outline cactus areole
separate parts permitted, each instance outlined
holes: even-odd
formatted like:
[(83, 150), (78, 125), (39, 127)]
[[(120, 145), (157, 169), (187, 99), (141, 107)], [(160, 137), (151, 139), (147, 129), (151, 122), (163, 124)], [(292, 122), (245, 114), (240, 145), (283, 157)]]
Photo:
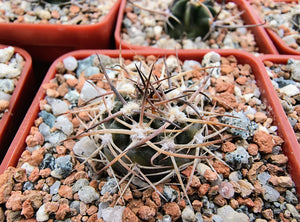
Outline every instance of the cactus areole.
[(198, 0), (200, 1), (186, 0), (175, 0), (173, 4), (170, 9), (172, 15), (176, 17), (178, 21), (171, 17), (169, 18), (169, 22), (167, 25), (167, 31), (170, 36), (176, 39), (181, 38), (185, 36), (192, 39), (201, 36), (202, 38), (209, 32), (212, 21), (216, 13), (215, 9), (213, 7), (213, 2), (209, 0), (204, 1)]

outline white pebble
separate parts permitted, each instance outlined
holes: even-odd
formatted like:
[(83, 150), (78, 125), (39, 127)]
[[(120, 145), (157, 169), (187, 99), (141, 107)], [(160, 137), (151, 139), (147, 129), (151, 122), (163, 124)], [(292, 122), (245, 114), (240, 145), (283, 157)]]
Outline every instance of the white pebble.
[(58, 115), (66, 113), (68, 110), (68, 104), (64, 101), (60, 100), (56, 100), (52, 102), (51, 105), (52, 111), (54, 115)]
[(75, 57), (71, 56), (68, 57), (64, 59), (63, 58), (63, 63), (65, 67), (68, 71), (73, 71), (77, 68), (78, 64), (77, 59)]
[(71, 121), (65, 116), (58, 116), (54, 125), (54, 127), (60, 130), (68, 136), (70, 136), (73, 131), (73, 125)]
[(10, 46), (9, 47), (1, 49), (0, 50), (0, 62), (2, 63), (6, 63), (10, 60), (14, 53), (14, 47)]
[(97, 148), (96, 144), (95, 144), (94, 140), (92, 140), (88, 137), (84, 137), (77, 142), (76, 142), (73, 148), (73, 152), (77, 155), (84, 156), (88, 156), (92, 154)]
[(13, 78), (19, 76), (21, 74), (21, 70), (17, 69), (6, 64), (0, 63), (0, 78)]
[(43, 204), (38, 210), (36, 214), (36, 220), (39, 221), (47, 221), (49, 219), (49, 215), (46, 211), (45, 208), (45, 204)]
[(125, 208), (124, 206), (117, 206), (113, 207), (109, 207), (102, 210), (102, 217), (104, 221), (109, 222), (113, 222), (122, 221), (122, 218), (123, 212)]
[(299, 88), (295, 85), (291, 84), (288, 85), (283, 87), (279, 89), (280, 93), (285, 93), (287, 96), (291, 97), (296, 95), (300, 93), (300, 92)]
[(81, 188), (78, 192), (79, 199), (85, 203), (87, 203), (87, 204), (92, 202), (98, 199), (99, 199), (100, 196), (99, 195), (95, 190), (93, 187), (89, 186), (85, 186)]
[(185, 222), (193, 222), (197, 219), (196, 218), (195, 214), (193, 210), (190, 206), (187, 206), (182, 212), (182, 221)]

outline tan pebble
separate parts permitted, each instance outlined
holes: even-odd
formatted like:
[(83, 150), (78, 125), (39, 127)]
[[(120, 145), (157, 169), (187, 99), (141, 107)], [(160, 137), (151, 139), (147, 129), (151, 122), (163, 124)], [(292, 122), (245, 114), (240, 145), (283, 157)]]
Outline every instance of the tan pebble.
[(239, 204), (237, 200), (235, 199), (230, 199), (230, 205), (233, 209), (237, 209), (239, 206)]
[[(22, 191), (23, 189), (23, 183), (15, 183), (13, 189), (15, 191)], [(0, 219), (0, 221), (1, 221), (1, 220)]]
[(56, 90), (58, 88), (58, 84), (57, 83), (53, 83), (49, 82), (51, 83), (46, 83), (42, 85), (43, 88), (47, 90), (49, 89)]
[(203, 206), (203, 202), (202, 202), (198, 200), (194, 200), (192, 203), (192, 205), (195, 211), (197, 212), (201, 212), (201, 210)]
[(205, 183), (201, 185), (198, 190), (198, 196), (202, 197), (203, 196), (207, 193), (210, 187), (211, 186), (207, 183)]
[(38, 180), (34, 187), (36, 190), (42, 190), (43, 187), (45, 183), (45, 179), (42, 179)]
[(265, 153), (272, 153), (273, 146), (275, 145), (273, 141), (273, 137), (265, 131), (260, 130), (256, 132), (255, 133), (253, 137), (253, 141), (258, 145), (259, 149), (260, 152)]
[(265, 59), (264, 64), (265, 66), (269, 67), (273, 66), (273, 62), (266, 60)]
[(44, 138), (42, 134), (38, 132), (34, 133), (34, 135), (28, 135), (25, 142), (26, 142), (27, 146), (32, 147), (38, 145), (43, 145), (44, 141)]
[(0, 204), (2, 204), (6, 202), (7, 202), (11, 195), (11, 192), (13, 188), (13, 183), (9, 183), (2, 185), (0, 188)]
[(31, 166), (36, 166), (40, 165), (43, 160), (44, 156), (44, 151), (46, 151), (42, 148), (39, 149), (32, 152), (31, 158), (29, 162), (29, 164), (33, 165)]
[(267, 128), (271, 127), (272, 122), (273, 124), (273, 119), (271, 118), (267, 118), (263, 124), (263, 126)]
[(56, 72), (60, 74), (64, 74), (66, 71), (66, 70), (62, 61), (60, 61), (56, 63)]
[(75, 176), (76, 172), (73, 172), (72, 174), (65, 178), (64, 182), (63, 183), (63, 184), (67, 185), (71, 185), (74, 181), (75, 183), (76, 178), (75, 180)]
[(263, 211), (262, 210), (262, 215), (265, 219), (269, 220), (273, 219), (273, 211), (271, 209), (267, 209)]
[(215, 87), (217, 93), (218, 92), (223, 92), (227, 91), (228, 88), (230, 84), (226, 82), (221, 79), (217, 79)]
[(138, 217), (132, 212), (130, 208), (126, 207), (123, 212), (122, 219), (122, 221), (134, 222), (138, 222), (140, 221)]
[(169, 202), (163, 205), (163, 209), (165, 213), (166, 214), (170, 215), (172, 219), (172, 221), (175, 221), (180, 218), (181, 214), (181, 211), (178, 205), (174, 202)]
[(226, 199), (219, 194), (220, 195), (218, 195), (214, 198), (213, 202), (219, 206), (221, 206), (221, 207), (227, 204), (227, 203)]
[(199, 177), (198, 177), (194, 175), (193, 174), (191, 181), (190, 186), (195, 188), (199, 188), (201, 185), (201, 183)]
[(4, 112), (9, 106), (9, 101), (5, 100), (0, 100), (0, 112)]
[(81, 171), (79, 173), (78, 171), (75, 175), (75, 179), (77, 180), (82, 179), (89, 179), (89, 177), (87, 173), (88, 172)]
[(261, 112), (256, 112), (255, 115), (255, 121), (258, 123), (264, 123), (267, 119), (267, 115), (265, 113)]
[(98, 222), (98, 218), (97, 213), (95, 213), (89, 217), (87, 221), (88, 222)]
[(87, 211), (86, 211), (88, 215), (91, 215), (97, 212), (98, 212), (98, 208), (94, 205), (91, 205)]
[(42, 178), (46, 178), (46, 177), (50, 176), (51, 173), (51, 169), (49, 168), (45, 168), (47, 169), (41, 169), (39, 173), (39, 174)]
[(24, 200), (24, 196), (23, 196), (21, 191), (12, 191), (9, 198), (8, 198), (6, 203), (5, 205), (7, 209), (10, 209), (14, 211), (21, 210), (22, 208), (22, 203)]
[(65, 96), (68, 92), (68, 88), (67, 83), (63, 83), (57, 88), (57, 92), (60, 94), (58, 95), (62, 97)]
[(22, 168), (17, 168), (14, 175), (14, 180), (15, 178), (16, 182), (26, 182), (27, 180), (26, 170)]
[(62, 196), (63, 197), (71, 200), (73, 198), (72, 187), (65, 185), (61, 185), (58, 192), (60, 196)]
[(78, 79), (67, 79), (66, 83), (71, 87), (75, 87), (78, 83)]
[(287, 155), (286, 157), (284, 154), (280, 154), (278, 155), (271, 155), (270, 158), (272, 161), (274, 163), (278, 165), (283, 165), (287, 163), (288, 161)]
[(41, 117), (40, 117), (34, 121), (35, 126), (37, 127), (43, 122), (43, 118)]
[(206, 180), (210, 181), (211, 182), (215, 181), (216, 179), (217, 181), (218, 176), (216, 172), (215, 172), (210, 169), (206, 169), (208, 170), (205, 170), (204, 176)]
[(258, 151), (258, 145), (256, 144), (252, 144), (254, 143), (250, 144), (249, 145), (247, 150), (249, 154), (253, 156), (257, 155)]
[(59, 208), (55, 215), (55, 218), (58, 220), (64, 220), (70, 210), (70, 208), (68, 204), (60, 204)]
[(129, 207), (134, 214), (137, 214), (139, 210), (143, 205), (144, 207), (143, 201), (140, 199), (134, 199), (130, 201), (127, 205), (127, 207)]
[(83, 222), (87, 222), (88, 220), (88, 216), (83, 216), (82, 219)]
[(39, 168), (37, 167), (36, 166), (28, 178), (28, 180), (32, 182), (36, 182), (38, 180), (39, 176)]
[(255, 205), (252, 199), (250, 198), (245, 198), (245, 199), (239, 196), (237, 199), (237, 200), (239, 204), (240, 205), (244, 205), (248, 207), (252, 207), (251, 208), (255, 206)]
[(67, 150), (66, 147), (62, 146), (56, 146), (56, 152), (60, 155), (64, 155), (65, 154)]
[(212, 165), (213, 165), (213, 167), (218, 174), (221, 174), (225, 177), (223, 178), (228, 178), (228, 177), (230, 173), (230, 168), (220, 161), (219, 160), (215, 160), (217, 161), (214, 161)]
[(161, 207), (161, 200), (160, 196), (157, 192), (153, 192), (151, 196), (153, 201), (154, 201), (155, 204), (159, 207)]
[(80, 10), (81, 10), (79, 6), (75, 5), (71, 5), (69, 10), (71, 11), (69, 12), (76, 14), (80, 12)]
[(246, 84), (247, 80), (248, 79), (244, 76), (241, 76), (237, 78), (236, 81), (238, 84), (242, 85)]
[(80, 112), (79, 111), (78, 117), (79, 115), (79, 118), (85, 121), (89, 121), (90, 119), (89, 114), (88, 116), (88, 112), (84, 111)]
[(60, 15), (58, 11), (57, 10), (53, 10), (51, 13), (52, 18), (57, 19), (61, 18), (60, 17)]
[(56, 181), (55, 178), (51, 177), (47, 177), (46, 179), (46, 183), (48, 186), (52, 186), (55, 182)]
[(127, 18), (133, 22), (136, 22), (138, 18), (137, 15), (137, 14), (129, 12), (125, 14), (127, 15), (125, 16), (129, 17)]
[(155, 209), (151, 208), (148, 206), (143, 206), (139, 209), (138, 214), (139, 218), (141, 218), (143, 220), (147, 220), (147, 221), (153, 218), (154, 218), (154, 217), (156, 213)]
[(284, 142), (284, 141), (281, 137), (277, 136), (273, 136), (273, 140), (275, 144), (275, 145), (279, 145), (279, 146), (283, 144)]
[(57, 90), (51, 89), (47, 89), (46, 92), (47, 96), (56, 98), (59, 97), (59, 94)]
[(31, 201), (32, 200), (28, 199), (27, 200), (23, 202), (22, 207), (21, 215), (24, 215), (26, 219), (32, 218), (34, 214), (34, 210), (32, 206), (31, 205)]
[(226, 141), (226, 142), (222, 144), (221, 149), (223, 152), (233, 152), (236, 148), (235, 144), (232, 143), (228, 141)]

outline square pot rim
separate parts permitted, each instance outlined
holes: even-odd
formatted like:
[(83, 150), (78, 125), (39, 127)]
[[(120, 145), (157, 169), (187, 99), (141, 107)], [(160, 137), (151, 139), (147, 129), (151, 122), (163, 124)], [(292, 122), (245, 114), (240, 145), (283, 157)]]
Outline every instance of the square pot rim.
[[(268, 76), (264, 66), (260, 59), (249, 53), (239, 50), (226, 50), (218, 49), (214, 50), (209, 49), (205, 50), (179, 50), (171, 52), (170, 50), (163, 50), (159, 51), (155, 50), (122, 50), (121, 52), (122, 58), (131, 58), (137, 55), (144, 56), (153, 55), (162, 57), (172, 55), (178, 55), (179, 59), (182, 60), (192, 59), (200, 61), (206, 53), (214, 51), (225, 57), (233, 55), (240, 64), (249, 64), (255, 77), (256, 83), (260, 90), (262, 98), (267, 104), (269, 114), (272, 116), (275, 124), (278, 128), (278, 135), (284, 139), (283, 150), (288, 157), (290, 167), (288, 171), (291, 175), (295, 183), (298, 194), (300, 194), (300, 179), (298, 176), (300, 173), (300, 148), (295, 136), (291, 136), (291, 129), (286, 116), (280, 104), (279, 98), (273, 95), (276, 93)], [(56, 64), (69, 56), (73, 56), (77, 59), (83, 59), (96, 53), (118, 58), (120, 53), (120, 50), (77, 50), (65, 54), (55, 60), (50, 67), (24, 119), (9, 148), (9, 149), (0, 166), (0, 173), (2, 173), (10, 166), (16, 166), (18, 160), (26, 146), (25, 141), (26, 138), (29, 134), (30, 128), (34, 125), (34, 121), (37, 117), (39, 110), (39, 101), (45, 97), (45, 89), (43, 89), (43, 84), (47, 83), (55, 77)]]

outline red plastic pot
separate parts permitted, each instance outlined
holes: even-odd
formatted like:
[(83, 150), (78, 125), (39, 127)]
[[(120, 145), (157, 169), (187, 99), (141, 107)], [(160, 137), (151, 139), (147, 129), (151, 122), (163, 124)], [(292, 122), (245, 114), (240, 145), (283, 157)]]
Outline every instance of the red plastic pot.
[[(18, 53), (24, 58), (25, 62), (22, 72), (9, 102), (8, 111), (4, 113), (3, 117), (0, 120), (0, 161), (3, 158), (19, 126), (22, 121), (25, 114), (30, 104), (35, 87), (35, 80), (32, 69), (32, 60), (30, 55), (24, 50), (15, 46), (15, 53)], [(0, 49), (8, 47), (7, 45), (0, 45)]]
[[(283, 138), (285, 142), (283, 146), (284, 152), (289, 157), (289, 166), (290, 172), (296, 184), (299, 194), (300, 192), (300, 147), (293, 134), (287, 118), (281, 106), (278, 98), (274, 89), (263, 64), (259, 59), (248, 53), (238, 50), (213, 50), (223, 56), (227, 56), (234, 55), (240, 64), (249, 64), (255, 77), (256, 83), (260, 90), (263, 101), (267, 106), (271, 117), (274, 119), (274, 124), (278, 126), (278, 134)], [(25, 148), (25, 140), (30, 131), (30, 127), (34, 125), (34, 121), (37, 117), (40, 110), (39, 107), (39, 101), (45, 97), (45, 90), (41, 87), (40, 87), (12, 143), (0, 167), (0, 173), (2, 173), (10, 166), (16, 166), (17, 162)], [(68, 53), (55, 60), (49, 69), (42, 84), (47, 83), (56, 76), (56, 64), (69, 56), (73, 56), (78, 59), (83, 59), (96, 53), (103, 54), (113, 57), (119, 57), (119, 50), (80, 50)], [(146, 56), (150, 55), (161, 56), (175, 55), (176, 52), (167, 51), (162, 52), (146, 50), (141, 50), (134, 52), (131, 50), (122, 50), (122, 57), (126, 59), (132, 59), (136, 54)], [(178, 50), (178, 56), (180, 60), (192, 59), (201, 61), (204, 55), (211, 50)]]
[(118, 10), (121, 2), (121, 0), (117, 0), (116, 2), (109, 12), (99, 23), (87, 25), (66, 25), (44, 24), (27, 24), (5, 23), (0, 23), (0, 42), (6, 44), (17, 45), (27, 50), (34, 59), (50, 62), (54, 61), (58, 57), (72, 50), (79, 49), (94, 49), (92, 48), (106, 49), (110, 48), (111, 40), (113, 36), (113, 32)]
[[(296, 55), (300, 55), (300, 51), (294, 49), (290, 47), (279, 37), (277, 33), (270, 28), (266, 27), (265, 28), (266, 32), (267, 32), (274, 44), (278, 50), (280, 54), (287, 54)], [(251, 0), (248, 0), (248, 7), (251, 9), (252, 13), (256, 18), (257, 22), (262, 22), (263, 20), (264, 19), (260, 17), (256, 11), (251, 5)], [(283, 2), (287, 3), (298, 2), (297, 0), (272, 0), (275, 2)], [(264, 53), (267, 54), (269, 53)]]
[[(278, 54), (278, 52), (276, 48), (273, 44), (270, 38), (263, 27), (261, 26), (257, 26), (259, 27), (253, 27), (249, 28), (253, 34), (255, 38), (260, 53), (269, 54)], [(126, 7), (127, 2), (126, 0), (122, 0), (122, 2), (119, 11), (114, 35), (115, 39), (116, 46), (118, 49), (121, 45), (122, 49), (151, 49), (162, 50), (153, 47), (149, 47), (134, 45), (121, 40), (121, 35), (122, 23), (124, 15), (125, 5)], [(248, 5), (245, 0), (227, 0), (227, 2), (234, 2), (238, 7), (240, 11), (244, 11), (244, 12), (241, 16), (244, 21), (246, 25), (255, 24), (259, 24), (256, 19), (252, 14), (252, 12), (249, 7), (249, 3)]]

